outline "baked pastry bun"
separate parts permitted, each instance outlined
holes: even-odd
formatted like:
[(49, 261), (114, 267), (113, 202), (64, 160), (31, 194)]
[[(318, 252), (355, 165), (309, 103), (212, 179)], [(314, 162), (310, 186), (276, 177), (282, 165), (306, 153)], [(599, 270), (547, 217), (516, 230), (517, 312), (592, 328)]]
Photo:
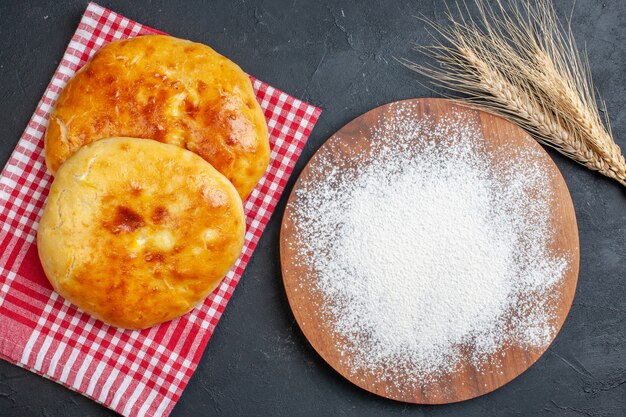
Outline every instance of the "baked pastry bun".
[(46, 275), (56, 291), (84, 311), (111, 325), (133, 329), (145, 328), (183, 315), (207, 297), (215, 288), (239, 256), (244, 242), (245, 222), (241, 199), (232, 184), (220, 173), (194, 153), (175, 146), (145, 139), (111, 138), (97, 141), (80, 149), (60, 167), (54, 180), (39, 226), (37, 239), (39, 255)]
[(69, 156), (88, 143), (107, 137), (124, 136), (153, 139), (185, 148), (201, 156), (231, 181), (244, 200), (267, 169), (270, 153), (266, 120), (256, 99), (249, 77), (235, 64), (205, 45), (163, 35), (149, 35), (111, 43), (101, 48), (93, 57), (68, 83), (60, 95), (50, 118), (49, 126), (44, 138), (46, 163), (53, 175)]

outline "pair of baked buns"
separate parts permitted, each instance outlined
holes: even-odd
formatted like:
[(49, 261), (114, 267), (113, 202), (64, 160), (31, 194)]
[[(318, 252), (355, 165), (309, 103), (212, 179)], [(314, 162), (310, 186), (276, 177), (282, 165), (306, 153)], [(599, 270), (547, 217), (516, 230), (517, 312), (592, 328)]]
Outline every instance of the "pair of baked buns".
[(58, 99), (45, 136), (46, 165), (56, 175), (38, 229), (38, 251), (45, 273), (56, 291), (83, 310), (112, 325), (136, 329), (148, 327), (184, 315), (212, 292), (239, 256), (244, 242), (245, 222), (242, 203), (264, 173), (269, 161), (269, 146), (266, 122), (247, 75), (236, 65), (207, 46), (166, 36), (145, 36), (112, 43), (104, 47), (70, 80)]

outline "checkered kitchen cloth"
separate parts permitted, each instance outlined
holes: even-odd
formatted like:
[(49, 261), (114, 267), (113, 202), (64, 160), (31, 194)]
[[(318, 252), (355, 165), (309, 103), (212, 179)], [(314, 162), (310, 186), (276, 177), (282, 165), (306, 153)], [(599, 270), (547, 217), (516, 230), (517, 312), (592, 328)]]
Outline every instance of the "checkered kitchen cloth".
[(114, 40), (159, 32), (134, 22), (92, 2), (87, 8), (54, 76), (0, 177), (0, 357), (64, 385), (126, 416), (168, 416), (197, 366), (204, 350), (245, 268), (286, 184), (295, 163), (321, 111), (253, 78), (254, 90), (268, 121), (271, 149), (271, 163), (267, 172), (245, 203), (247, 230), (243, 253), (221, 284), (202, 305), (180, 319), (142, 331), (128, 331), (111, 327), (82, 313), (54, 292), (45, 277), (38, 258), (35, 240), (38, 221), (51, 183), (51, 176), (46, 171), (43, 154), (43, 137), (51, 110), (60, 92), (69, 79), (101, 45)]

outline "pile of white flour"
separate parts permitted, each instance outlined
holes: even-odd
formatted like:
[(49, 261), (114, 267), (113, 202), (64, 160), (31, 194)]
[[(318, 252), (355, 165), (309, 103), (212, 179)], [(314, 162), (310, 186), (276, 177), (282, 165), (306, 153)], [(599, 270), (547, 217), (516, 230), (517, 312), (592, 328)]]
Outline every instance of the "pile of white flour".
[(323, 294), (324, 304), (320, 309), (344, 342), (338, 348), (354, 372), (368, 370), (390, 381), (399, 373), (413, 375), (416, 381), (454, 371), (464, 353), (469, 350), (472, 363), (477, 368), (508, 343), (532, 349), (549, 345), (555, 331), (550, 322), (554, 313), (549, 307), (552, 289), (562, 278), (569, 264), (563, 254), (551, 254), (548, 247), (552, 236), (549, 227), (551, 196), (545, 167), (534, 162), (537, 150), (524, 150), (511, 160), (490, 159), (483, 146), (482, 137), (475, 125), (454, 116), (436, 123), (411, 118), (405, 105), (397, 105), (394, 118), (371, 133), (371, 152), (364, 150), (352, 156), (359, 168), (348, 172), (329, 160), (319, 160), (315, 170), (324, 180), (304, 184), (298, 195), (296, 210), (300, 260), (312, 273), (314, 288)]

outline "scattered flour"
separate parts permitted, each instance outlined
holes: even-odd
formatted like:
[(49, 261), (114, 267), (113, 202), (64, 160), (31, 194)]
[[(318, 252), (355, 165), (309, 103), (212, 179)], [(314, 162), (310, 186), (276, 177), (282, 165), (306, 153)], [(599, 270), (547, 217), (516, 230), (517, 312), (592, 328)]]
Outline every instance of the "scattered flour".
[[(436, 123), (427, 119), (415, 120), (406, 104), (395, 104), (393, 120), (381, 123), (370, 135), (371, 149), (365, 149), (350, 156), (351, 166), (355, 160), (359, 168), (348, 170), (335, 160), (318, 158), (314, 175), (316, 181), (303, 184), (296, 201), (299, 261), (312, 271), (313, 287), (322, 293), (325, 304), (319, 309), (342, 341), (337, 348), (355, 373), (369, 373), (396, 383), (417, 383), (456, 370), (464, 354), (469, 356), (471, 364), (479, 369), (488, 361), (493, 364), (495, 354), (509, 343), (529, 349), (546, 347), (555, 334), (550, 300), (553, 288), (562, 278), (569, 264), (564, 254), (551, 254), (549, 248), (551, 233), (549, 228), (551, 196), (548, 185), (549, 174), (544, 166), (536, 162), (539, 150), (514, 151), (505, 144), (499, 149), (485, 150), (481, 132), (473, 124), (454, 115)], [(410, 381), (395, 381), (399, 374)]]

